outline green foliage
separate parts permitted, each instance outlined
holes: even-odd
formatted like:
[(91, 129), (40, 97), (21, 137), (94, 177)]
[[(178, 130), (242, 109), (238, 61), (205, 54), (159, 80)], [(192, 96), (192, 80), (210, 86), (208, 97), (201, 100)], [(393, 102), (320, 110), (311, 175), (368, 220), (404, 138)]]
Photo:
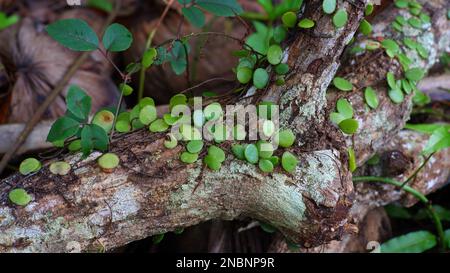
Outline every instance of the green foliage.
[(160, 235), (156, 235), (152, 237), (152, 241), (154, 245), (156, 245), (160, 243), (161, 243), (164, 238), (165, 234), (158, 234)]
[(98, 49), (99, 45), (99, 41), (97, 36), (93, 29), (84, 21), (80, 19), (63, 19), (55, 22), (47, 26), (46, 31), (51, 37), (62, 45), (72, 50), (77, 51), (92, 51)]
[(404, 101), (404, 97), (403, 93), (400, 89), (396, 88), (388, 91), (388, 94), (390, 98), (394, 103), (399, 104), (403, 102)]
[(267, 54), (267, 58), (270, 64), (274, 65), (278, 65), (281, 61), (283, 56), (283, 52), (280, 46), (278, 45), (273, 45), (269, 47)]
[(97, 125), (93, 124), (89, 124), (84, 126), (81, 132), (81, 144), (82, 148), (83, 156), (86, 157), (94, 150), (105, 151), (108, 149), (109, 140), (107, 134), (103, 128)]
[(193, 140), (187, 143), (186, 149), (191, 153), (198, 153), (203, 149), (204, 143), (202, 140)]
[(99, 126), (104, 129), (105, 132), (108, 133), (110, 132), (113, 126), (114, 118), (114, 113), (111, 112), (107, 110), (101, 110), (95, 115), (92, 121), (92, 124)]
[(261, 228), (264, 231), (268, 233), (274, 233), (278, 230), (275, 227), (269, 224), (263, 222), (259, 222), (259, 224)]
[(81, 123), (71, 118), (63, 116), (64, 117), (59, 118), (52, 126), (47, 137), (47, 141), (50, 142), (65, 140), (77, 134), (81, 129)]
[(336, 107), (339, 113), (346, 119), (352, 118), (353, 116), (353, 108), (351, 104), (345, 99), (339, 99), (337, 102)]
[(157, 111), (155, 106), (151, 105), (146, 105), (140, 110), (139, 115), (139, 120), (142, 124), (147, 125), (148, 125), (157, 119)]
[(23, 189), (22, 189), (18, 188), (20, 189), (15, 189), (11, 191), (10, 191), (8, 196), (11, 202), (17, 205), (21, 206), (25, 206), (29, 203), (31, 202), (31, 196)]
[(119, 85), (119, 90), (122, 92), (123, 96), (128, 96), (132, 94), (133, 93), (133, 89), (130, 85), (122, 83), (122, 84)]
[(189, 22), (194, 26), (198, 28), (202, 28), (205, 25), (206, 21), (204, 13), (198, 8), (194, 6), (192, 6), (187, 8), (183, 7), (182, 9), (182, 13)]
[(349, 170), (352, 172), (354, 172), (357, 168), (355, 152), (354, 152), (353, 148), (348, 148), (348, 154), (349, 160), (348, 158)]
[(324, 0), (322, 4), (323, 11), (327, 14), (333, 14), (336, 8), (336, 0)]
[(291, 173), (295, 170), (298, 164), (298, 160), (296, 157), (296, 156), (289, 152), (284, 152), (282, 156), (281, 163), (282, 166), (285, 171)]
[(357, 132), (357, 131), (359, 127), (359, 122), (354, 119), (345, 119), (339, 123), (339, 128), (346, 134), (351, 135)]
[(253, 83), (256, 88), (261, 89), (265, 88), (267, 85), (269, 81), (269, 76), (268, 72), (264, 69), (263, 68), (259, 68), (255, 70), (253, 77)]
[(116, 154), (112, 153), (105, 153), (98, 159), (98, 163), (101, 168), (107, 171), (109, 170), (113, 170), (114, 169), (119, 165), (120, 161), (119, 157)]
[(273, 164), (270, 160), (266, 159), (261, 159), (259, 162), (259, 167), (262, 172), (269, 173), (273, 172), (274, 168)]
[(70, 164), (67, 163), (63, 161), (57, 161), (59, 162), (54, 162), (50, 165), (49, 169), (52, 174), (58, 175), (62, 175), (62, 176), (66, 175), (70, 172), (71, 168)]
[(40, 170), (42, 165), (41, 164), (37, 159), (33, 158), (28, 158), (21, 162), (21, 163), (19, 167), (19, 172), (23, 175), (28, 175), (36, 172)]
[(402, 236), (396, 237), (386, 242), (381, 245), (381, 253), (421, 253), (432, 248), (437, 245), (437, 240), (435, 236), (431, 233), (427, 231), (415, 231), (417, 232), (412, 232)]
[(9, 16), (5, 13), (0, 11), (0, 31), (9, 27), (19, 22), (20, 18), (18, 15), (13, 15)]
[(87, 6), (99, 9), (100, 10), (107, 12), (111, 12), (113, 11), (113, 7), (112, 3), (108, 0), (88, 0), (87, 2)]
[(370, 108), (375, 109), (378, 107), (379, 103), (378, 97), (375, 91), (372, 87), (367, 87), (364, 92), (365, 100), (367, 104)]
[(259, 160), (259, 153), (256, 145), (254, 144), (249, 144), (245, 147), (244, 154), (246, 161), (252, 164), (257, 164)]
[(440, 127), (433, 131), (428, 142), (425, 147), (423, 151), (424, 154), (429, 155), (431, 154), (450, 147), (450, 133), (448, 128), (444, 127)]
[(279, 145), (280, 146), (284, 148), (288, 148), (292, 146), (294, 144), (296, 137), (294, 133), (289, 129), (285, 129), (287, 130), (282, 130), (278, 133), (278, 137)]
[(157, 119), (151, 123), (149, 127), (150, 132), (157, 133), (161, 133), (166, 131), (169, 129), (169, 125), (162, 119)]
[(306, 18), (303, 19), (299, 21), (301, 22), (298, 23), (298, 27), (302, 28), (307, 29), (311, 28), (315, 26), (315, 22), (313, 20)]
[(249, 83), (252, 80), (253, 76), (253, 70), (248, 67), (240, 67), (237, 71), (237, 78), (240, 83), (245, 84)]
[(66, 99), (67, 110), (78, 119), (85, 121), (89, 116), (91, 108), (91, 103), (92, 105), (91, 99), (82, 89), (77, 86), (73, 85), (69, 89)]
[(334, 24), (336, 28), (340, 28), (346, 25), (348, 19), (348, 15), (345, 9), (341, 9), (337, 11), (333, 17), (333, 24)]
[(245, 160), (245, 148), (244, 146), (239, 144), (234, 144), (231, 149), (234, 156), (237, 158), (241, 160)]
[(164, 142), (164, 146), (168, 149), (172, 149), (176, 147), (178, 145), (178, 141), (176, 137), (172, 134), (170, 134), (170, 133), (166, 135), (166, 138)]
[(242, 7), (241, 7), (237, 1), (238, 0), (196, 0), (195, 3), (200, 7), (209, 12), (213, 13), (214, 15), (227, 17), (241, 14), (243, 11)]
[(151, 67), (158, 55), (158, 50), (157, 52), (156, 48), (149, 48), (144, 54), (142, 60), (142, 64), (143, 68), (147, 69)]
[(342, 91), (349, 91), (353, 90), (353, 85), (347, 80), (343, 78), (339, 77), (335, 77), (333, 80), (333, 83), (336, 88)]
[(408, 80), (415, 81), (415, 82), (419, 81), (424, 77), (425, 73), (425, 72), (423, 69), (419, 68), (411, 68), (405, 72), (405, 76)]
[(183, 163), (190, 164), (195, 163), (198, 159), (198, 155), (197, 153), (183, 152), (180, 157), (180, 159)]
[(372, 26), (367, 20), (363, 19), (359, 27), (359, 31), (364, 35), (369, 35), (372, 31)]
[(285, 27), (290, 28), (294, 27), (297, 21), (297, 16), (295, 12), (289, 11), (285, 13), (284, 13), (281, 19), (283, 24)]

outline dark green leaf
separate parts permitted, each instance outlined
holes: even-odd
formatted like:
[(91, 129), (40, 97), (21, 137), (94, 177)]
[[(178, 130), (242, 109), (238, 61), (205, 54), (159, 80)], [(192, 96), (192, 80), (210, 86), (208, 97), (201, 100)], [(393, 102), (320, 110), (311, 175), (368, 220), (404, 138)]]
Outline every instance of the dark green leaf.
[(421, 253), (434, 247), (437, 243), (435, 235), (430, 232), (426, 231), (415, 231), (417, 232), (412, 232), (392, 239), (386, 242), (381, 245), (381, 253)]
[(77, 118), (83, 121), (87, 119), (90, 113), (91, 107), (91, 103), (92, 105), (91, 99), (82, 89), (77, 86), (73, 85), (69, 89), (68, 93), (66, 97), (67, 110), (71, 113)]
[(353, 119), (346, 119), (339, 123), (339, 128), (346, 134), (350, 135), (355, 134), (359, 127), (359, 124), (357, 120)]
[(190, 23), (194, 26), (198, 28), (202, 28), (205, 24), (205, 16), (202, 11), (194, 6), (192, 6), (188, 8), (182, 8), (182, 12), (183, 14)]
[(118, 52), (127, 50), (131, 45), (133, 38), (131, 32), (124, 26), (118, 23), (114, 23), (107, 28), (103, 37), (102, 41), (104, 46), (107, 51), (114, 52)]
[(84, 126), (82, 130), (81, 135), (81, 144), (82, 148), (83, 156), (86, 157), (95, 149), (101, 151), (107, 150), (109, 141), (108, 136), (104, 130), (104, 129), (94, 124)]
[(112, 12), (113, 8), (113, 7), (112, 3), (108, 0), (89, 0), (87, 3), (88, 6), (91, 7), (99, 9), (106, 12)]
[(80, 123), (77, 121), (73, 119), (66, 117), (61, 117), (53, 124), (51, 128), (47, 137), (47, 141), (50, 142), (65, 140), (75, 135), (79, 132), (80, 128)]
[(233, 16), (241, 14), (243, 10), (239, 3), (235, 0), (196, 0), (196, 4), (202, 8), (216, 15), (221, 16)]
[(46, 30), (49, 35), (55, 40), (64, 46), (71, 49), (75, 51), (92, 51), (97, 49), (99, 45), (99, 41), (97, 36), (93, 29), (84, 21), (79, 19), (63, 19), (55, 22), (47, 26)]

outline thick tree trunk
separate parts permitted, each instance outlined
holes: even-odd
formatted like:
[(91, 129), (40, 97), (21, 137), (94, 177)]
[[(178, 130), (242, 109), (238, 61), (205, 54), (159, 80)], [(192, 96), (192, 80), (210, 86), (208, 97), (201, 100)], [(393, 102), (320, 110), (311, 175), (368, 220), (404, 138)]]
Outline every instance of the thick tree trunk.
[[(330, 17), (321, 11), (321, 1), (307, 1), (305, 15), (317, 22), (315, 30), (296, 32), (285, 53), (292, 70), (284, 87), (271, 87), (265, 94), (248, 98), (244, 103), (250, 103), (257, 98), (281, 103), (281, 126), (291, 128), (297, 134), (298, 144), (290, 151), (298, 155), (300, 163), (293, 175), (287, 174), (278, 167), (272, 175), (261, 174), (255, 166), (236, 160), (229, 155), (220, 172), (212, 172), (200, 164), (186, 165), (177, 160), (182, 147), (171, 150), (163, 148), (163, 135), (152, 135), (146, 130), (116, 137), (111, 150), (120, 156), (121, 164), (112, 174), (101, 173), (94, 159), (100, 154), (96, 153), (81, 162), (78, 156), (66, 156), (62, 158), (71, 164), (73, 170), (67, 177), (57, 177), (49, 173), (47, 165), (37, 174), (30, 177), (16, 175), (4, 180), (0, 187), (0, 252), (94, 251), (100, 247), (110, 249), (152, 235), (162, 233), (189, 226), (211, 219), (231, 220), (240, 217), (251, 217), (275, 225), (286, 237), (307, 247), (315, 246), (339, 237), (353, 226), (349, 221), (349, 212), (352, 204), (353, 186), (347, 166), (346, 141), (341, 132), (327, 121), (327, 105), (326, 90), (339, 66), (340, 57), (346, 45), (353, 36), (363, 15), (365, 1), (341, 1), (339, 6), (348, 10), (350, 20), (345, 27), (335, 30)], [(359, 157), (360, 164), (374, 151), (364, 152), (368, 139), (378, 143), (385, 142), (389, 139), (380, 133), (375, 134), (378, 127), (370, 125), (369, 121), (374, 112), (357, 111), (358, 119), (363, 120), (364, 137), (356, 136), (354, 144), (358, 152), (368, 154)], [(403, 125), (411, 107), (409, 98), (401, 107), (397, 106), (386, 100), (381, 104), (383, 109), (395, 116), (377, 115), (381, 124), (388, 122), (395, 125), (381, 131), (394, 136)], [(8, 201), (7, 194), (14, 187), (23, 187), (33, 195), (33, 201), (24, 208), (13, 207)], [(434, 1), (441, 6), (431, 8), (434, 21), (445, 16), (444, 1)], [(435, 56), (422, 64), (425, 68), (435, 62)], [(433, 24), (430, 32), (439, 32), (441, 25)], [(433, 44), (442, 44), (441, 37), (437, 33)], [(353, 92), (350, 96), (360, 97), (362, 92)], [(222, 147), (229, 148), (229, 142)], [(395, 14), (399, 11), (390, 10)]]

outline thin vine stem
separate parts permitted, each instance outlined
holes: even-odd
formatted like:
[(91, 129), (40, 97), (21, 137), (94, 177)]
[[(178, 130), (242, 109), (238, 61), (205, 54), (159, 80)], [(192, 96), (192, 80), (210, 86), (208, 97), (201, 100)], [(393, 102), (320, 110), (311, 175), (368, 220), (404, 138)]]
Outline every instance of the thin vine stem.
[(402, 188), (415, 178), (418, 174), (426, 165), (434, 154), (433, 152), (432, 154), (430, 154), (420, 166), (414, 172), (407, 180), (403, 182), (402, 186), (401, 186)]
[(432, 218), (436, 228), (438, 235), (439, 241), (439, 245), (442, 252), (446, 250), (445, 241), (445, 237), (443, 228), (441, 220), (439, 216), (435, 211), (431, 204), (430, 200), (423, 194), (415, 189), (396, 180), (388, 178), (382, 177), (367, 176), (363, 177), (353, 177), (353, 182), (357, 183), (366, 182), (378, 182), (393, 185), (400, 188), (409, 193), (424, 204), (426, 208), (429, 212)]
[[(166, 6), (157, 23), (153, 29), (150, 33), (147, 39), (144, 52), (148, 50), (151, 47), (154, 37), (167, 14), (174, 2), (174, 0), (169, 0), (169, 1)], [(144, 91), (145, 85), (145, 79), (146, 71), (145, 69), (141, 69), (139, 77), (139, 81), (138, 100), (139, 100), (143, 98)]]

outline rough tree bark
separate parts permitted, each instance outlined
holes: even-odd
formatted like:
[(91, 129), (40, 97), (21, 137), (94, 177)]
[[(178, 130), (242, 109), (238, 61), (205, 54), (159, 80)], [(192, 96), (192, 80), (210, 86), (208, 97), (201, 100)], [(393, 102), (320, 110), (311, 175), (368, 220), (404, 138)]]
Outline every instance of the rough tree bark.
[[(381, 158), (380, 164), (373, 166), (366, 165), (361, 167), (356, 175), (389, 176), (399, 181), (404, 181), (416, 171), (423, 163), (425, 159), (420, 154), (424, 147), (428, 141), (428, 136), (420, 133), (406, 130), (402, 131), (382, 148), (378, 152)], [(406, 207), (411, 207), (419, 201), (414, 197), (395, 187), (390, 185), (373, 183), (365, 183), (355, 186), (356, 196), (354, 204), (350, 212), (350, 221), (354, 223), (358, 223), (360, 228), (366, 227), (363, 220), (370, 211), (394, 202), (397, 202)], [(412, 187), (425, 194), (431, 193), (447, 184), (450, 173), (450, 150), (448, 149), (436, 154), (431, 158), (422, 170), (409, 184)], [(342, 251), (347, 252), (351, 250), (352, 241), (360, 237), (356, 234), (346, 234), (341, 240), (335, 241), (310, 249), (301, 248), (299, 252), (333, 252)], [(271, 252), (290, 252), (284, 240), (278, 237), (274, 241), (270, 249)], [(368, 250), (365, 245), (360, 251)]]
[[(121, 166), (111, 174), (101, 173), (95, 162), (98, 152), (81, 162), (78, 155), (61, 157), (72, 165), (72, 172), (66, 177), (57, 177), (50, 174), (46, 165), (38, 174), (28, 177), (14, 175), (4, 180), (0, 187), (0, 252), (95, 251), (100, 247), (110, 249), (144, 237), (192, 225), (214, 218), (229, 220), (241, 217), (250, 217), (272, 224), (290, 239), (307, 247), (315, 246), (340, 237), (353, 224), (348, 224), (352, 202), (353, 186), (350, 173), (347, 168), (346, 139), (336, 128), (327, 122), (327, 105), (326, 90), (339, 66), (340, 57), (346, 45), (353, 36), (363, 15), (365, 1), (340, 1), (340, 6), (349, 12), (349, 21), (345, 27), (336, 31), (329, 17), (321, 11), (321, 1), (307, 1), (305, 15), (317, 22), (315, 30), (295, 33), (288, 45), (286, 55), (292, 70), (284, 87), (272, 87), (258, 98), (279, 102), (281, 109), (281, 126), (291, 128), (297, 134), (298, 144), (290, 151), (298, 155), (300, 162), (294, 174), (290, 175), (278, 169), (271, 175), (264, 175), (254, 166), (229, 157), (220, 172), (211, 172), (200, 164), (184, 165), (177, 159), (182, 147), (167, 151), (162, 144), (164, 135), (150, 134), (145, 130), (119, 136), (113, 141), (112, 150), (121, 157)], [(390, 117), (378, 114), (379, 122), (396, 124), (383, 130), (384, 135), (375, 133), (379, 128), (367, 126), (371, 133), (364, 130), (364, 134), (378, 143), (385, 142), (401, 128), (411, 107), (394, 105), (386, 100), (382, 109), (397, 114)], [(33, 194), (33, 201), (24, 208), (13, 207), (7, 200), (7, 194), (13, 187), (22, 187)], [(439, 6), (430, 7), (434, 21), (443, 17), (445, 1), (435, 1)], [(435, 33), (434, 45), (441, 43), (440, 24), (433, 24), (431, 33)], [(377, 114), (357, 110), (357, 115), (363, 121)], [(367, 138), (356, 137), (354, 146), (365, 147)], [(423, 64), (430, 65), (437, 60), (435, 56)], [(245, 104), (255, 102), (255, 96), (245, 100)], [(372, 151), (358, 159), (362, 163)], [(405, 104), (410, 104), (410, 97)]]

